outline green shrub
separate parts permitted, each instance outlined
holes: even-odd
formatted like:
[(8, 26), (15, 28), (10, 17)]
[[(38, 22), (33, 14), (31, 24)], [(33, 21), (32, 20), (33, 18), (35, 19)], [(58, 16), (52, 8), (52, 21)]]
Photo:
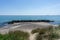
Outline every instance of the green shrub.
[(11, 31), (7, 34), (3, 34), (5, 35), (0, 34), (0, 40), (28, 40), (29, 38), (29, 34), (27, 32), (17, 31), (13, 31), (15, 32)]
[(39, 32), (41, 30), (39, 28), (32, 30), (31, 34), (32, 33), (33, 34)]
[[(37, 37), (36, 35), (36, 40), (43, 40), (45, 39), (48, 40), (46, 39), (51, 40), (59, 39), (60, 37), (60, 35), (53, 32), (56, 31), (52, 29), (55, 29), (51, 26), (52, 27), (46, 28), (44, 30), (44, 28), (39, 31)], [(46, 35), (46, 33), (47, 33), (47, 34)]]

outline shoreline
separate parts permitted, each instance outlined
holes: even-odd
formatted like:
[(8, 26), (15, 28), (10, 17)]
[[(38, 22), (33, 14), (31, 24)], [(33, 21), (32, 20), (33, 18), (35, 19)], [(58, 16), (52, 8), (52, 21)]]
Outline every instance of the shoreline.
[(24, 23), (19, 23), (11, 24), (7, 26), (5, 26), (1, 28), (0, 29), (0, 33), (6, 33), (10, 31), (19, 30), (29, 32), (34, 29), (39, 28), (45, 28), (51, 26), (57, 27), (57, 25), (53, 25), (49, 23), (41, 22), (22, 22)]

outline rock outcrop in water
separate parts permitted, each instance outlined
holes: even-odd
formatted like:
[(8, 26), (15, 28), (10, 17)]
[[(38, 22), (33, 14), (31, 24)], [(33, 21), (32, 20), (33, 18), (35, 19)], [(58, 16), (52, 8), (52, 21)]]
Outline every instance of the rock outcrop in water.
[(9, 22), (6, 23), (10, 24), (22, 22), (53, 22), (55, 21), (47, 20), (13, 20)]

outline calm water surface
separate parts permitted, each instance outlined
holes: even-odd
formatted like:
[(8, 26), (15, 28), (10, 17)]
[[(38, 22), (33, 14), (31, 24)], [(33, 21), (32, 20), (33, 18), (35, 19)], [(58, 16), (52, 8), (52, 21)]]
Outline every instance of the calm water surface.
[(3, 25), (4, 23), (5, 22), (15, 20), (53, 20), (56, 21), (51, 23), (53, 24), (60, 24), (60, 15), (18, 15), (20, 16), (16, 15), (0, 15), (0, 25)]

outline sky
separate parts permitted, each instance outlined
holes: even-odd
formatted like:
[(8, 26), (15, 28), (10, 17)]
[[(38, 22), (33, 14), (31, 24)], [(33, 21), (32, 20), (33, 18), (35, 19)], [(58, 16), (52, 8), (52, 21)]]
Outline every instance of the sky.
[(0, 0), (0, 15), (60, 15), (60, 0)]

